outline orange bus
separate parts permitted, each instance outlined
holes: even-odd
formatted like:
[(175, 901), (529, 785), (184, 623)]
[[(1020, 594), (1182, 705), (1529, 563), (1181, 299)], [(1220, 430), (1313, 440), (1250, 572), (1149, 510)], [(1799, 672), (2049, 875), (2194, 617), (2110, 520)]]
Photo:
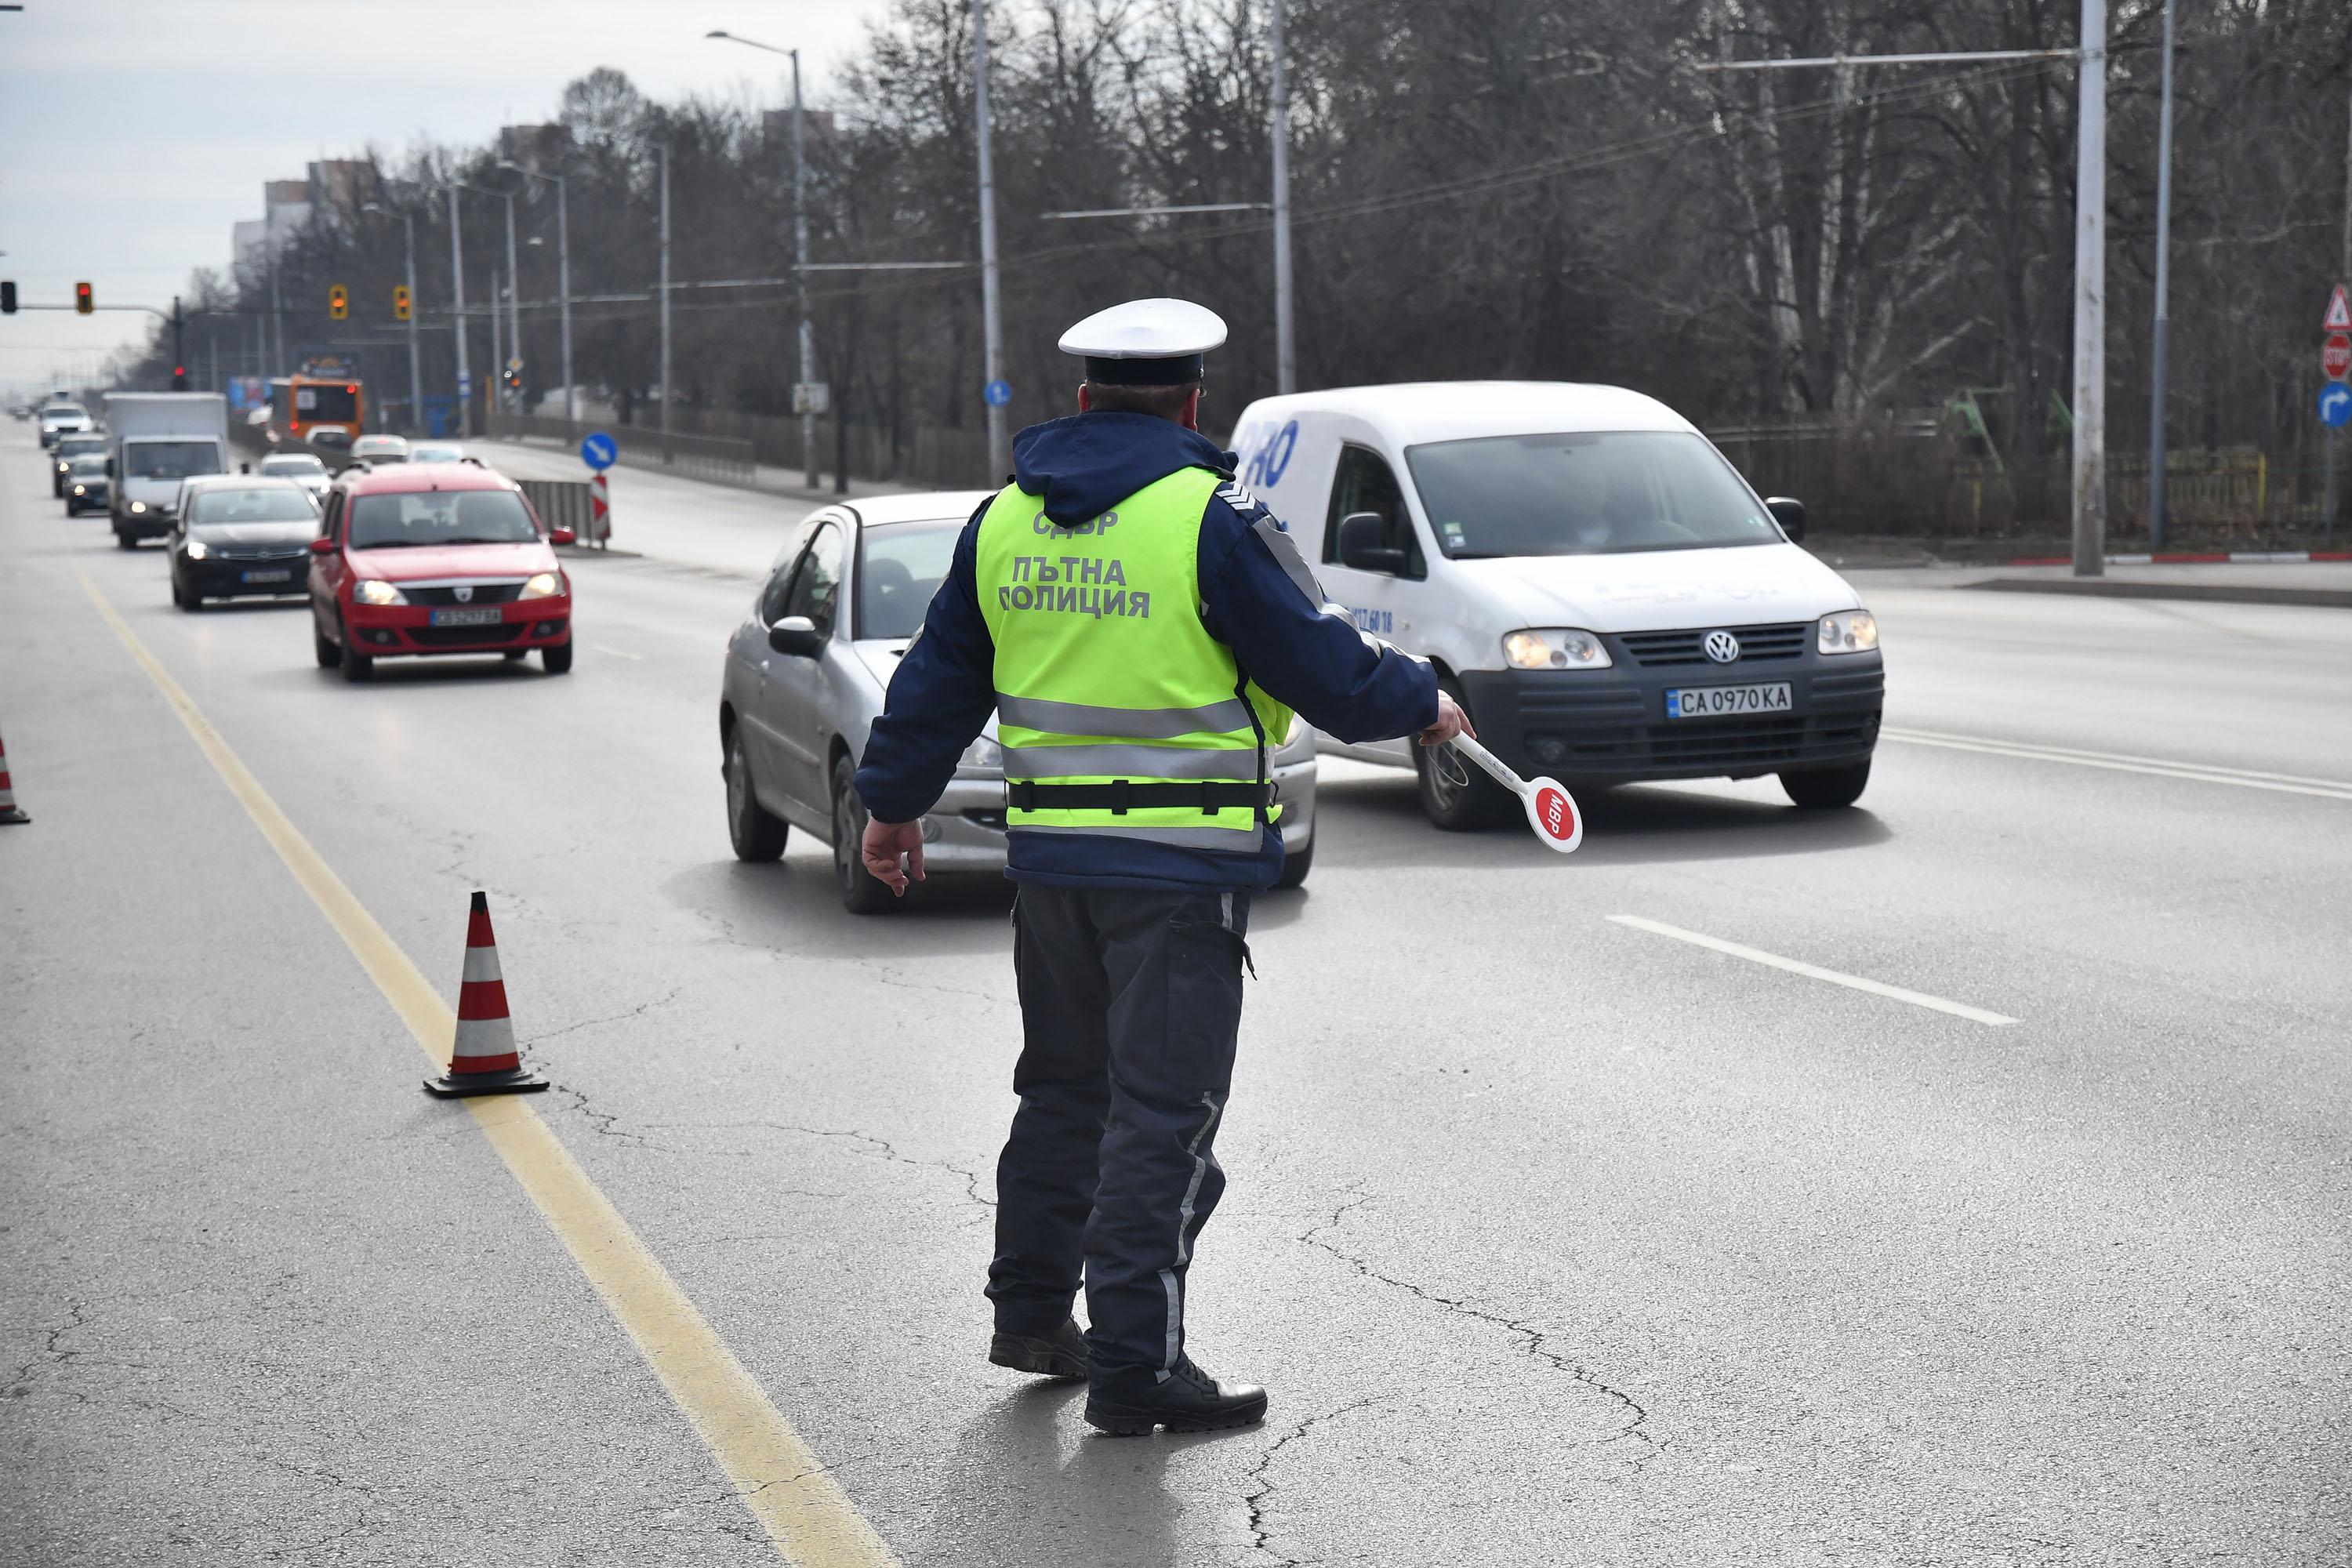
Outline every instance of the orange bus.
[(356, 377), (298, 374), (271, 380), (271, 428), (279, 439), (347, 452), (353, 440), (364, 433), (362, 384)]

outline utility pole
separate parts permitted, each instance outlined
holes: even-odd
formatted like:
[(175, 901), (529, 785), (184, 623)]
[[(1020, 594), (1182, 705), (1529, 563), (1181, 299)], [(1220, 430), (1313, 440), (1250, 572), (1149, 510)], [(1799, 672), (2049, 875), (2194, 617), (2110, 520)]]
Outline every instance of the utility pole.
[(270, 268), (271, 308), (275, 339), (275, 360), (282, 374), (286, 372), (287, 365), (284, 332), (279, 259), (274, 237), (271, 234)]
[(2174, 88), (2174, 0), (2164, 0), (2153, 326), (2148, 489), (2148, 522), (2151, 551), (2162, 550), (2165, 537), (2168, 480), (2166, 413), (2168, 398), (2168, 270)]
[(1286, 0), (1271, 0), (1272, 92), (1271, 97), (1272, 190), (1277, 369), (1277, 393), (1286, 395), (1297, 391), (1292, 262), (1287, 163), (1288, 99), (1286, 37)]
[[(506, 207), (507, 273), (509, 310), (508, 344), (508, 357), (515, 359), (523, 359), (520, 327), (519, 271), (517, 258), (514, 193), (510, 190), (505, 194)], [(507, 400), (510, 410), (520, 412), (520, 393), (518, 387)], [(499, 362), (499, 386), (505, 386), (505, 360)]]
[(412, 209), (404, 211), (405, 268), (405, 281), (410, 301), (407, 325), (408, 353), (411, 387), (410, 423), (417, 436), (425, 435), (421, 390), (421, 356), (418, 319), (420, 312), (416, 289), (414, 222), (415, 213)]
[(470, 379), (467, 365), (466, 312), (457, 184), (454, 183), (448, 188), (452, 241), (456, 361), (459, 413), (459, 432), (462, 438), (471, 438)]
[[(799, 321), (798, 325), (799, 380), (804, 387), (813, 384), (813, 331), (808, 304), (808, 230), (805, 196), (805, 161), (803, 94), (800, 52), (796, 47), (790, 51), (793, 75), (793, 207)], [(800, 418), (806, 486), (814, 491), (819, 482), (815, 439), (815, 415), (812, 405), (804, 405)]]
[(491, 338), (492, 383), (487, 392), (485, 409), (485, 434), (493, 437), (497, 435), (495, 415), (500, 408), (504, 373), (504, 360), (500, 336), (500, 275), (495, 262), (491, 269), (489, 312)]
[(562, 348), (562, 369), (564, 381), (565, 414), (568, 424), (577, 421), (572, 358), (571, 299), (569, 288), (568, 249), (568, 219), (566, 178), (559, 175), (556, 180), (558, 195), (559, 241), (559, 279)]
[[(986, 0), (972, 0), (975, 27), (975, 104), (981, 237), (983, 280), (984, 358), (986, 380), (992, 386), (1002, 378), (1002, 337), (1000, 282), (991, 145)], [(986, 403), (986, 433), (990, 484), (1001, 483), (1011, 464), (1004, 408), (992, 400)]]
[(2077, 578), (2104, 576), (2106, 509), (2104, 400), (2105, 279), (2105, 87), (2107, 55), (2105, 0), (2082, 0), (2081, 18), (2077, 165), (2072, 487), (2073, 572)]
[[(2337, 449), (2342, 433), (2335, 427), (2324, 432), (2325, 473), (2322, 521), (2324, 540), (2332, 544), (2333, 527), (2337, 509)], [(2348, 122), (2346, 161), (2346, 205), (2337, 280), (2338, 285), (2352, 285), (2352, 122)]]
[(184, 318), (180, 297), (174, 295), (171, 321), (173, 338), (173, 356), (176, 380), (184, 370)]
[(660, 329), (659, 366), (660, 393), (659, 428), (666, 437), (670, 433), (672, 395), (671, 375), (672, 328), (670, 285), (671, 268), (671, 239), (669, 184), (671, 150), (668, 143), (661, 143), (659, 210)]

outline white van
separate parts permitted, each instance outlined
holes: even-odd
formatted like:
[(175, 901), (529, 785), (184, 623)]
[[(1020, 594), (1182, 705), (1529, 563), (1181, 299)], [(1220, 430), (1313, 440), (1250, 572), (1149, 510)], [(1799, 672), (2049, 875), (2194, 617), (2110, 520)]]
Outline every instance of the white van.
[[(1600, 384), (1487, 382), (1376, 385), (1260, 399), (1243, 412), (1234, 437), (1242, 479), (1291, 530), (1325, 590), (1366, 630), (1433, 662), (1489, 748), (1518, 768), (1591, 786), (1631, 781), (1776, 775), (1799, 806), (1846, 807), (1864, 792), (1879, 726), (1885, 681), (1874, 622), (1852, 586), (1794, 542), (1803, 535), (1803, 508), (1786, 498), (1763, 501), (1693, 425), (1649, 396)], [(1347, 746), (1325, 738), (1324, 750), (1361, 760), (1413, 766), (1424, 811), (1442, 828), (1483, 826), (1513, 808), (1499, 788), (1406, 741)]]

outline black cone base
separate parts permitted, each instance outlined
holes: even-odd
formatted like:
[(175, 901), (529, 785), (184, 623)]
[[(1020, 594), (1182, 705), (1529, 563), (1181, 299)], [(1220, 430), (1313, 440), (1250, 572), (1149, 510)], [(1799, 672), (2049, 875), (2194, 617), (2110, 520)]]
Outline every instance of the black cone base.
[(31, 821), (29, 816), (18, 808), (11, 807), (4, 811), (0, 811), (0, 825), (27, 824)]
[(483, 1095), (540, 1092), (551, 1087), (547, 1080), (525, 1068), (488, 1072), (470, 1073), (447, 1073), (423, 1080), (425, 1090), (436, 1098), (459, 1098)]

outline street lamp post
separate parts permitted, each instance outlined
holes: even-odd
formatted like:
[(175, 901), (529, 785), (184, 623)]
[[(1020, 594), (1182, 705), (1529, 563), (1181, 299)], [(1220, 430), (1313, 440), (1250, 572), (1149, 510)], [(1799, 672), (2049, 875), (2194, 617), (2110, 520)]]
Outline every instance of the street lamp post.
[[(712, 30), (706, 37), (737, 42), (763, 51), (788, 56), (792, 62), (793, 80), (793, 216), (797, 283), (799, 384), (803, 390), (813, 385), (813, 330), (808, 304), (808, 232), (805, 195), (805, 151), (800, 50), (766, 44), (721, 30)], [(800, 395), (801, 435), (807, 487), (814, 490), (819, 482), (815, 445), (815, 413), (805, 390)], [(837, 424), (842, 415), (837, 409), (834, 415)]]
[(1270, 47), (1272, 55), (1271, 130), (1273, 226), (1277, 383), (1277, 394), (1287, 395), (1297, 391), (1287, 157), (1288, 107), (1285, 0), (1273, 0), (1270, 19)]
[(670, 211), (669, 181), (671, 149), (667, 142), (660, 144), (659, 230), (660, 314), (659, 380), (660, 384), (659, 428), (666, 439), (670, 433), (672, 395), (671, 373), (672, 331), (670, 275)]
[(457, 183), (453, 182), (447, 188), (450, 211), (453, 263), (454, 325), (460, 435), (463, 439), (471, 437), (469, 376), (467, 367), (465, 295), (463, 278), (462, 247)]
[[(508, 353), (510, 359), (519, 361), (523, 358), (520, 325), (520, 279), (517, 257), (514, 192), (505, 192), (509, 303), (509, 307)], [(520, 412), (520, 391), (518, 387), (507, 401), (511, 412)], [(504, 385), (506, 368), (503, 362), (499, 367), (499, 384)]]
[[(986, 0), (972, 0), (975, 24), (975, 109), (981, 242), (982, 257), (984, 351), (985, 372), (991, 390), (1001, 378), (1002, 345), (1001, 297), (990, 129)], [(992, 398), (986, 402), (988, 483), (1000, 483), (1010, 463), (1004, 408)]]
[(555, 184), (558, 203), (558, 247), (561, 355), (567, 424), (578, 420), (573, 378), (571, 303), (569, 286), (567, 183), (565, 175), (543, 175), (509, 161), (498, 166), (530, 178)]

